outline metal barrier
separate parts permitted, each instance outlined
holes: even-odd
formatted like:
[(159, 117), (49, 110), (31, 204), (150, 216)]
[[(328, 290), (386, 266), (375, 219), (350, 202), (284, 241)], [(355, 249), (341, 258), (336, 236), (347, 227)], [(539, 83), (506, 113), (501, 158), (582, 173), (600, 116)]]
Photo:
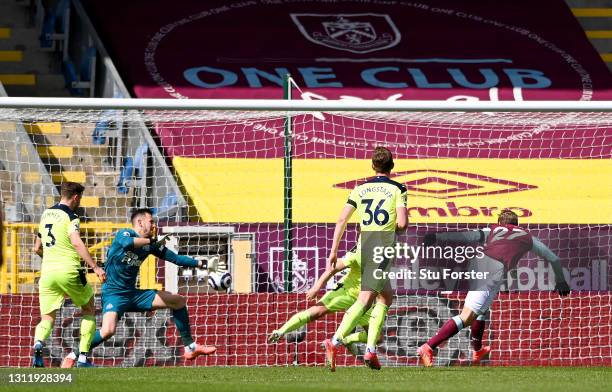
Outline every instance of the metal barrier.
[[(32, 293), (37, 291), (37, 283), (40, 273), (41, 258), (32, 251), (37, 231), (39, 225), (32, 223), (13, 223), (3, 222), (3, 233), (2, 250), (4, 262), (0, 270), (0, 294)], [(81, 235), (93, 258), (99, 264), (103, 264), (106, 260), (106, 253), (112, 242), (114, 232), (122, 228), (130, 227), (127, 223), (97, 222), (81, 223)], [(149, 256), (141, 266), (138, 285), (142, 289), (163, 289), (162, 284), (157, 283), (156, 260), (155, 256)], [(99, 293), (101, 285), (95, 273), (88, 273), (87, 278), (96, 293)]]

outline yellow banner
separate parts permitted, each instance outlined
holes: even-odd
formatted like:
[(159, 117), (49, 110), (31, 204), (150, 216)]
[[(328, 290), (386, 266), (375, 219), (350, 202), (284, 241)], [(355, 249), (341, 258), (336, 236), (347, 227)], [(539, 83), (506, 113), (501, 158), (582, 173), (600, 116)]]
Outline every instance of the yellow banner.
[[(521, 218), (520, 223), (599, 224), (612, 223), (612, 160), (510, 159), (397, 159), (392, 179), (407, 186), (410, 223), (489, 223), (495, 221), (497, 212), (504, 208), (512, 208)], [(283, 222), (283, 159), (205, 159), (176, 157), (172, 162), (204, 222)], [(293, 218), (295, 223), (335, 223), (351, 189), (365, 178), (373, 175), (370, 160), (336, 159), (293, 159)]]

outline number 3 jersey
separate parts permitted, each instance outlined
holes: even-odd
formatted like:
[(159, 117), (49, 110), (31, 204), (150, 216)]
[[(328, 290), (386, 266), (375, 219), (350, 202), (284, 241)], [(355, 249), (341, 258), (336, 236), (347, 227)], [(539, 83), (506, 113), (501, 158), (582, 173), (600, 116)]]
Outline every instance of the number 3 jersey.
[(43, 251), (43, 258), (40, 272), (45, 271), (72, 270), (81, 267), (81, 263), (80, 258), (70, 240), (70, 234), (80, 231), (80, 221), (78, 216), (67, 206), (63, 204), (56, 204), (43, 212), (39, 226), (37, 235), (41, 239)]

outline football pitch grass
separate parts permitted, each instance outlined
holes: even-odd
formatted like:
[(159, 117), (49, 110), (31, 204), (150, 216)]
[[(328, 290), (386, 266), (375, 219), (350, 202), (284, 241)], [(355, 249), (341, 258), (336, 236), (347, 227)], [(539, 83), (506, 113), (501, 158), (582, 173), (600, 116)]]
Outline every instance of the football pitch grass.
[(70, 384), (55, 384), (9, 383), (9, 374), (26, 374), (34, 372), (62, 372), (61, 368), (45, 370), (5, 368), (0, 369), (0, 391), (54, 390), (61, 391), (142, 391), (146, 392), (199, 391), (348, 391), (352, 392), (363, 391), (454, 391), (484, 391), (612, 391), (612, 368), (596, 367), (462, 367), (415, 368), (411, 367), (387, 368), (377, 371), (357, 367), (339, 368), (335, 374), (323, 367), (253, 367), (247, 368), (225, 367), (203, 367), (171, 368), (150, 367), (146, 368), (118, 368), (70, 369), (74, 381)]

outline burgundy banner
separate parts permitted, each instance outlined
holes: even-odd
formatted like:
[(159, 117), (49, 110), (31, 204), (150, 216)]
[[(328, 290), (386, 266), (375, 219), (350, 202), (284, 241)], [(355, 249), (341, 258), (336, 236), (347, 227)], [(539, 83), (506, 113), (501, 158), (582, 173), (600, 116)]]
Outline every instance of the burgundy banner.
[[(303, 99), (468, 99), (497, 100), (548, 99), (585, 100), (610, 98), (611, 78), (608, 70), (563, 0), (519, 1), (479, 1), (433, 0), (425, 2), (400, 1), (388, 2), (354, 0), (333, 3), (325, 0), (297, 2), (293, 0), (214, 1), (183, 0), (179, 5), (165, 0), (133, 1), (110, 0), (103, 2), (87, 0), (85, 4), (122, 75), (137, 97), (158, 98), (281, 98), (281, 78), (289, 72), (301, 87)], [(116, 9), (121, 9), (121, 18), (117, 17)]]
[[(258, 294), (238, 295), (214, 294), (209, 295), (188, 295), (188, 307), (194, 336), (198, 342), (215, 345), (219, 348), (215, 355), (187, 363), (181, 359), (182, 348), (169, 311), (142, 313), (129, 313), (121, 320), (116, 337), (94, 351), (94, 363), (106, 366), (228, 366), (281, 365), (295, 364), (323, 366), (324, 356), (319, 343), (332, 335), (343, 314), (330, 315), (309, 325), (298, 337), (299, 343), (266, 344), (266, 339), (271, 330), (277, 328), (295, 312), (306, 308), (309, 304), (301, 294)], [(492, 345), (491, 357), (485, 364), (507, 366), (608, 366), (612, 365), (612, 295), (607, 292), (583, 292), (561, 299), (554, 293), (502, 293), (493, 304), (483, 343)], [(380, 347), (381, 360), (385, 366), (416, 365), (415, 349), (462, 307), (462, 296), (418, 295), (397, 297), (389, 312)], [(34, 328), (38, 320), (38, 298), (33, 295), (2, 295), (0, 299), (0, 317), (7, 321), (0, 328), (0, 366), (29, 366)], [(58, 366), (63, 356), (78, 345), (80, 315), (70, 306), (59, 311), (56, 326), (45, 350), (47, 366)], [(463, 365), (470, 356), (469, 333), (467, 328), (438, 350), (437, 365)], [(361, 365), (359, 361), (343, 354), (338, 359), (339, 366)], [(98, 314), (98, 326), (102, 318)]]
[[(559, 158), (612, 159), (612, 131), (608, 123), (598, 120), (597, 115), (581, 113), (521, 113), (468, 114), (464, 113), (424, 113), (396, 115), (388, 113), (386, 118), (381, 114), (354, 113), (341, 116), (327, 113), (315, 113), (293, 117), (293, 157), (306, 158), (370, 159), (371, 151), (377, 146), (387, 146), (397, 158), (525, 158), (536, 159)], [(284, 119), (256, 120), (227, 118), (227, 121), (193, 122), (188, 124), (156, 123), (156, 131), (168, 156), (207, 158), (282, 158), (284, 153)]]

